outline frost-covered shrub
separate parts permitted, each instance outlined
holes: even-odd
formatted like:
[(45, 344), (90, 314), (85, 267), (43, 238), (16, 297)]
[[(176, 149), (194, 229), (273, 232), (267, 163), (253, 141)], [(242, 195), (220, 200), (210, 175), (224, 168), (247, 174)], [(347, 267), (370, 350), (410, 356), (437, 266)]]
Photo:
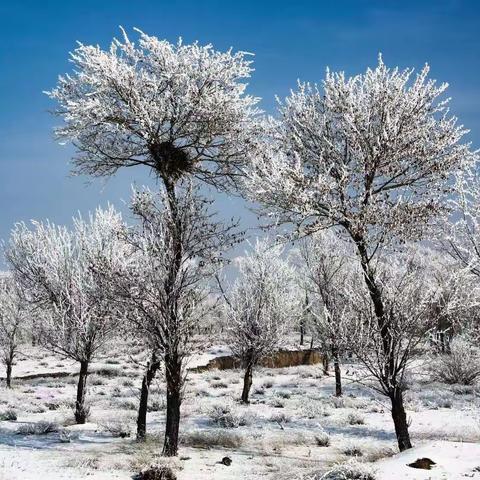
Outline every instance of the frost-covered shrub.
[(17, 420), (17, 416), (16, 412), (12, 409), (8, 409), (3, 412), (0, 413), (0, 421), (15, 421)]
[(368, 466), (352, 459), (345, 463), (335, 466), (328, 472), (321, 476), (314, 477), (310, 480), (375, 480), (375, 475), (373, 470)]
[(177, 478), (173, 471), (170, 467), (162, 465), (155, 465), (145, 469), (137, 476), (137, 480), (176, 480)]
[(110, 423), (102, 424), (102, 429), (110, 434), (114, 437), (121, 438), (125, 438), (130, 437), (131, 433), (130, 425), (126, 425), (122, 422), (112, 422)]
[(233, 448), (238, 448), (242, 446), (243, 442), (243, 438), (239, 434), (219, 429), (217, 430), (210, 430), (206, 431), (202, 430), (196, 430), (182, 434), (180, 441), (181, 444), (195, 448), (210, 448), (214, 447)]
[(236, 428), (240, 426), (248, 425), (252, 423), (253, 414), (239, 411), (234, 406), (228, 404), (221, 405), (214, 405), (210, 411), (209, 415), (212, 423), (220, 427), (225, 428)]
[(351, 445), (348, 445), (344, 448), (343, 453), (348, 456), (355, 457), (359, 457), (363, 456), (363, 452), (360, 446), (353, 444), (349, 444)]
[(451, 353), (438, 356), (431, 368), (431, 372), (434, 379), (449, 384), (473, 385), (480, 376), (480, 351), (475, 347), (465, 338), (459, 337), (452, 341), (450, 347)]
[(280, 413), (275, 413), (270, 416), (270, 422), (277, 423), (281, 425), (284, 424), (291, 422), (291, 417), (286, 414), (283, 412), (278, 412)]
[(61, 429), (59, 425), (55, 423), (46, 421), (42, 421), (35, 423), (27, 423), (19, 426), (16, 433), (20, 435), (42, 435), (52, 433), (58, 433)]
[(353, 413), (349, 413), (347, 417), (347, 421), (349, 425), (361, 425), (365, 424), (365, 420), (363, 416), (356, 412), (351, 412)]
[(322, 447), (326, 447), (330, 446), (330, 436), (325, 432), (321, 432), (315, 436), (315, 439), (317, 446)]

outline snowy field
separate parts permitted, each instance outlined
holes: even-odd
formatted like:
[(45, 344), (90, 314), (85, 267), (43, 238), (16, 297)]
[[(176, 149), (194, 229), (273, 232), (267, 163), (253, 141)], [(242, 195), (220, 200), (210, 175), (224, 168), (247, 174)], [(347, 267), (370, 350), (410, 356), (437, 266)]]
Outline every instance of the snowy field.
[[(74, 426), (72, 409), (77, 377), (73, 375), (27, 379), (15, 378), (12, 390), (0, 388), (0, 475), (1, 480), (114, 479), (131, 479), (134, 474), (153, 463), (166, 463), (172, 466), (180, 480), (233, 479), (320, 479), (335, 463), (363, 462), (378, 480), (480, 478), (480, 427), (478, 390), (471, 387), (448, 386), (430, 381), (426, 376), (412, 380), (406, 401), (414, 449), (399, 454), (387, 401), (355, 381), (361, 370), (354, 364), (344, 365), (345, 379), (344, 398), (335, 398), (333, 375), (323, 375), (321, 365), (259, 370), (255, 373), (250, 406), (244, 406), (237, 401), (241, 394), (242, 374), (239, 370), (209, 371), (189, 374), (182, 411), (181, 446), (178, 459), (166, 460), (160, 456), (164, 423), (165, 384), (161, 376), (154, 381), (149, 402), (148, 439), (143, 445), (135, 441), (135, 424), (142, 370), (141, 355), (131, 358), (116, 349), (114, 356), (105, 357), (92, 365), (92, 373), (88, 379), (88, 400), (91, 410), (88, 424)], [(76, 372), (77, 365), (35, 349), (22, 349), (23, 355), (15, 367), (14, 376), (18, 377), (46, 372)], [(406, 464), (426, 456), (436, 463), (429, 471), (410, 468)], [(225, 350), (218, 347), (213, 348), (190, 363), (197, 366)], [(233, 461), (228, 467), (220, 462), (226, 455)]]

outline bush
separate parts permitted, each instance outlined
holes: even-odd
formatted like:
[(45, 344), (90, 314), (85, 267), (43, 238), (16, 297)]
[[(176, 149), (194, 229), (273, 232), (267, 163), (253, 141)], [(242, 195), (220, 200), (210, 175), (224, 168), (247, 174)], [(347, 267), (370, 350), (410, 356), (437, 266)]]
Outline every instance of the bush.
[(329, 435), (325, 432), (321, 432), (321, 433), (316, 435), (315, 438), (315, 439), (317, 446), (322, 447), (326, 447), (330, 446), (330, 439)]
[(52, 422), (42, 421), (35, 423), (29, 423), (21, 425), (17, 430), (16, 433), (22, 435), (43, 435), (51, 433), (57, 433), (61, 431), (60, 426)]
[(351, 460), (343, 464), (338, 465), (320, 477), (313, 477), (312, 480), (375, 480), (375, 475), (371, 468), (355, 460)]
[(355, 457), (359, 457), (363, 456), (363, 453), (360, 447), (356, 445), (348, 445), (343, 451), (343, 453), (348, 456)]
[(17, 416), (16, 412), (12, 409), (7, 409), (7, 410), (1, 413), (0, 414), (0, 421), (15, 421), (17, 420)]
[(176, 480), (177, 478), (173, 471), (170, 467), (161, 465), (163, 466), (152, 466), (145, 469), (135, 478), (138, 480)]
[(365, 420), (363, 416), (358, 413), (354, 412), (349, 414), (348, 413), (347, 420), (348, 424), (351, 425), (361, 425), (365, 424)]
[(437, 380), (449, 384), (457, 384), (469, 386), (474, 384), (477, 379), (480, 375), (480, 351), (472, 345), (466, 338), (458, 337), (453, 340), (450, 345), (451, 353), (438, 356), (431, 369), (432, 376)]
[(239, 411), (234, 411), (230, 405), (227, 404), (223, 405), (217, 405), (213, 406), (210, 412), (210, 416), (212, 423), (220, 427), (225, 428), (236, 428), (240, 426), (244, 426), (251, 423), (251, 419), (248, 415), (237, 412)]
[(113, 437), (124, 438), (130, 437), (131, 433), (130, 426), (124, 424), (120, 422), (114, 422), (110, 423), (104, 424), (102, 426), (103, 430), (111, 434)]
[(196, 431), (189, 432), (183, 435), (180, 440), (181, 444), (195, 448), (211, 448), (215, 447), (232, 448), (232, 449), (242, 447), (243, 440), (241, 436), (233, 432), (221, 430), (210, 430), (206, 431), (194, 430)]

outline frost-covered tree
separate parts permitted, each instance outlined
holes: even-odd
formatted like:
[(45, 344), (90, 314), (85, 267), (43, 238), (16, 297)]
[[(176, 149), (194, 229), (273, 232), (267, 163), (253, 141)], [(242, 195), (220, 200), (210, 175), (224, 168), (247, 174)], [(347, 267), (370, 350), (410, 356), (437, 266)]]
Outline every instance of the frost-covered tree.
[(332, 357), (334, 365), (335, 377), (335, 396), (342, 396), (341, 365), (341, 357), (348, 348), (351, 341), (352, 307), (347, 288), (357, 263), (354, 251), (341, 241), (331, 232), (319, 232), (303, 240), (299, 249), (302, 262), (301, 277), (304, 289), (308, 292), (310, 321), (311, 327), (315, 330), (316, 338), (324, 354)]
[[(302, 235), (335, 225), (354, 243), (374, 310), (386, 355), (391, 349), (392, 338), (386, 325), (387, 314), (383, 291), (378, 281), (373, 261), (384, 247), (398, 246), (407, 240), (423, 237), (433, 220), (445, 212), (445, 199), (454, 187), (448, 178), (465, 162), (475, 156), (461, 139), (466, 132), (448, 113), (447, 100), (438, 100), (448, 86), (428, 79), (429, 67), (425, 67), (412, 79), (413, 70), (388, 69), (380, 57), (378, 66), (363, 74), (348, 78), (342, 73), (327, 72), (322, 88), (302, 82), (279, 107), (279, 119), (266, 121), (263, 147), (252, 153), (246, 187), (251, 197), (260, 203), (267, 215), (274, 215), (282, 222), (292, 223)], [(385, 375), (395, 411), (404, 406), (396, 404), (403, 399), (395, 395), (398, 387), (393, 380), (395, 365), (386, 365)], [(402, 418), (394, 418), (400, 450), (412, 447)]]
[(4, 364), (6, 368), (6, 384), (7, 388), (11, 388), (12, 369), (21, 340), (28, 314), (25, 302), (10, 274), (0, 274), (0, 350), (1, 360)]
[[(408, 388), (407, 375), (411, 372), (414, 353), (428, 338), (428, 334), (436, 328), (439, 318), (454, 311), (456, 304), (454, 298), (442, 298), (444, 293), (438, 282), (432, 280), (430, 263), (432, 258), (429, 252), (416, 245), (411, 245), (401, 253), (387, 255), (378, 259), (375, 264), (377, 282), (382, 292), (382, 297), (385, 310), (384, 322), (379, 325), (376, 311), (367, 286), (362, 284), (360, 278), (353, 276), (350, 282), (350, 298), (356, 323), (351, 339), (350, 346), (375, 382), (370, 385), (391, 400), (393, 417), (398, 443), (404, 445), (410, 442), (406, 412), (403, 403), (404, 392)], [(384, 340), (388, 337), (388, 345)]]
[(118, 239), (118, 231), (123, 228), (121, 216), (110, 207), (106, 210), (99, 209), (87, 219), (80, 217), (74, 218), (73, 229), (51, 223), (33, 222), (31, 230), (25, 223), (18, 223), (13, 230), (6, 251), (6, 257), (11, 266), (15, 279), (26, 293), (31, 304), (32, 314), (38, 316), (39, 341), (53, 352), (79, 362), (80, 368), (75, 407), (75, 418), (77, 423), (85, 423), (88, 413), (88, 409), (85, 402), (87, 377), (89, 365), (117, 328), (121, 313), (114, 309), (105, 294), (104, 286), (95, 273), (96, 265), (103, 265), (107, 258), (110, 264), (120, 261), (125, 251)]
[(123, 30), (123, 41), (115, 39), (107, 51), (99, 47), (80, 44), (70, 55), (74, 73), (59, 77), (58, 87), (46, 93), (60, 104), (56, 112), (66, 123), (55, 130), (60, 140), (72, 142), (78, 151), (74, 163), (76, 172), (97, 176), (112, 175), (120, 168), (141, 165), (149, 167), (169, 186), (179, 177), (191, 174), (211, 184), (222, 185), (236, 177), (250, 147), (250, 133), (258, 99), (245, 94), (246, 83), (241, 80), (250, 77), (252, 68), (245, 52), (217, 51), (210, 45), (171, 43), (138, 31), (138, 43), (132, 42)]
[(284, 339), (284, 335), (290, 325), (294, 325), (299, 316), (299, 309), (297, 295), (294, 286), (294, 269), (282, 256), (283, 250), (280, 246), (269, 246), (265, 240), (257, 242), (250, 253), (240, 259), (239, 270), (239, 276), (228, 295), (225, 295), (226, 304), (227, 340), (234, 356), (240, 360), (245, 371), (242, 395), (241, 399), (243, 403), (249, 403), (249, 394), (252, 383), (253, 371), (261, 357), (267, 356), (280, 346)]
[[(211, 203), (200, 196), (198, 190), (187, 183), (180, 191), (173, 205), (165, 198), (168, 194), (165, 190), (156, 195), (147, 190), (133, 192), (132, 211), (138, 221), (138, 225), (126, 233), (123, 239), (131, 249), (131, 254), (122, 265), (105, 265), (101, 268), (113, 301), (126, 314), (128, 319), (149, 341), (156, 357), (151, 363), (144, 380), (148, 383), (160, 366), (159, 359), (164, 366), (167, 389), (167, 412), (163, 453), (168, 456), (177, 455), (181, 405), (185, 378), (185, 361), (193, 352), (192, 337), (199, 323), (212, 308), (210, 280), (224, 263), (224, 254), (240, 237), (234, 233), (234, 225), (226, 226), (214, 220), (208, 210)], [(146, 390), (142, 390), (146, 396), (139, 412), (138, 435), (141, 439), (145, 435), (146, 424), (145, 419), (149, 384)]]
[[(108, 52), (99, 47), (80, 45), (71, 55), (75, 73), (60, 77), (57, 88), (47, 93), (60, 104), (56, 113), (64, 119), (64, 125), (55, 130), (62, 141), (71, 141), (78, 151), (73, 164), (75, 172), (99, 176), (114, 175), (120, 168), (141, 165), (150, 168), (166, 193), (162, 198), (171, 218), (167, 225), (171, 230), (167, 247), (172, 250), (165, 255), (172, 259), (181, 259), (183, 250), (181, 233), (188, 225), (182, 226), (182, 198), (178, 185), (185, 178), (193, 176), (218, 188), (230, 187), (235, 183), (254, 140), (257, 99), (245, 94), (246, 83), (242, 80), (249, 77), (252, 70), (251, 63), (244, 52), (218, 52), (210, 45), (170, 43), (139, 31), (138, 44), (132, 43), (123, 31), (123, 41), (114, 40)], [(167, 382), (168, 397), (166, 438), (163, 451), (165, 455), (176, 455), (178, 439), (179, 399), (178, 382), (173, 378)], [(165, 281), (166, 286), (182, 276), (178, 262), (169, 263)], [(175, 325), (177, 313), (172, 309), (170, 323)], [(176, 366), (172, 375), (178, 376), (178, 361)], [(173, 298), (168, 301), (173, 306), (177, 299)], [(174, 288), (166, 289), (174, 294)]]

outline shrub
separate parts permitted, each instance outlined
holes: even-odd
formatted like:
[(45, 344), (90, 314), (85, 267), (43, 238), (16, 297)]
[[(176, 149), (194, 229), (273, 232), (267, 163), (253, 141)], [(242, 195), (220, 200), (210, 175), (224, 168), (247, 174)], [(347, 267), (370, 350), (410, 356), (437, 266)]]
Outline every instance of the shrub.
[(336, 466), (328, 472), (320, 477), (313, 477), (312, 480), (375, 480), (375, 475), (371, 468), (353, 459), (345, 463)]
[(282, 412), (278, 412), (280, 413), (275, 413), (270, 416), (270, 422), (277, 423), (281, 425), (284, 424), (291, 422), (291, 417), (286, 414)]
[(210, 412), (210, 416), (212, 423), (220, 427), (225, 428), (236, 428), (240, 426), (244, 426), (250, 424), (251, 420), (250, 416), (234, 410), (228, 403), (224, 405), (217, 405), (213, 406)]
[(131, 433), (131, 428), (127, 425), (125, 425), (120, 422), (114, 422), (112, 423), (103, 424), (102, 426), (103, 430), (111, 434), (113, 437), (124, 438), (130, 437)]
[(330, 446), (330, 439), (329, 435), (325, 432), (321, 432), (315, 436), (315, 439), (317, 446), (322, 447), (326, 447)]
[(1, 413), (0, 414), (0, 421), (15, 421), (17, 420), (17, 416), (16, 412), (12, 409), (7, 409), (7, 410)]
[(22, 435), (42, 435), (52, 433), (57, 433), (61, 431), (60, 426), (52, 422), (42, 421), (35, 423), (29, 423), (21, 425), (17, 430), (16, 433)]
[(448, 384), (473, 385), (480, 375), (480, 351), (472, 345), (466, 338), (458, 337), (452, 341), (450, 347), (451, 353), (439, 355), (431, 368), (431, 372), (434, 379)]
[(355, 457), (359, 457), (363, 456), (363, 453), (360, 447), (356, 445), (347, 445), (343, 451), (343, 452), (345, 455)]
[(241, 436), (233, 432), (221, 430), (212, 430), (204, 431), (198, 430), (192, 431), (182, 435), (180, 441), (183, 445), (195, 448), (211, 448), (215, 447), (232, 448), (238, 448), (242, 446), (243, 440)]
[(356, 412), (351, 412), (353, 413), (349, 413), (347, 417), (347, 421), (349, 425), (361, 425), (365, 424), (365, 420), (363, 416)]
[(162, 465), (154, 465), (143, 470), (136, 478), (138, 480), (176, 480), (177, 478), (173, 471), (170, 467)]

